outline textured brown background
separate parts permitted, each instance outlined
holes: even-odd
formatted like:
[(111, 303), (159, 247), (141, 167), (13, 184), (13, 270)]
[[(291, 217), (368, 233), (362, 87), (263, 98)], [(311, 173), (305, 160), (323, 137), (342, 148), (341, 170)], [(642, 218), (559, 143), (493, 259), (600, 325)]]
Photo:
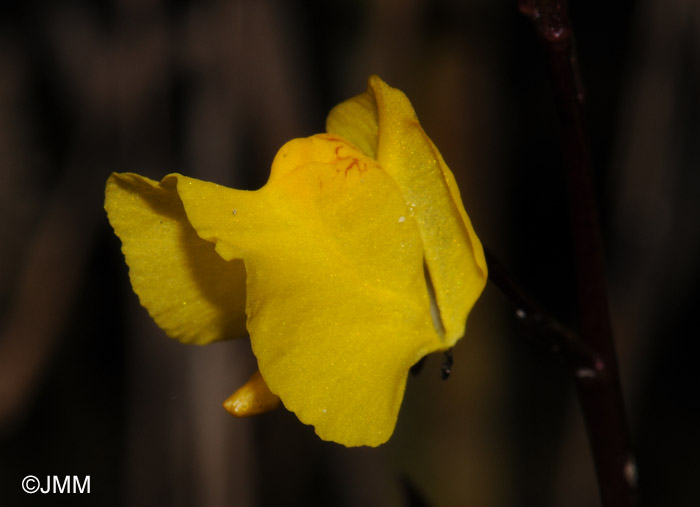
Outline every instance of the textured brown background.
[[(233, 420), (219, 405), (255, 369), (246, 341), (195, 348), (173, 343), (152, 323), (130, 289), (119, 247), (102, 211), (103, 185), (110, 171), (135, 171), (157, 179), (172, 170), (239, 188), (262, 186), (275, 151), (288, 139), (322, 131), (326, 112), (337, 102), (364, 90), (366, 77), (374, 72), (409, 95), (425, 128), (457, 175), (466, 207), (481, 238), (548, 309), (573, 326), (573, 280), (556, 117), (540, 49), (528, 21), (517, 13), (515, 3), (480, 0), (283, 1), (90, 0), (1, 2), (0, 6), (0, 505), (30, 505), (29, 499), (45, 505), (355, 506), (428, 505), (443, 506), (596, 506), (597, 493), (581, 420), (564, 365), (515, 333), (508, 307), (491, 285), (471, 316), (466, 338), (457, 345), (452, 378), (439, 381), (440, 357), (431, 357), (419, 376), (410, 379), (395, 437), (380, 449), (349, 449), (323, 442), (284, 409), (252, 420)], [(608, 259), (609, 288), (624, 387), (646, 505), (697, 506), (700, 444), (697, 307), (700, 281), (700, 3), (687, 0), (573, 2), (572, 14), (588, 96), (588, 115)], [(27, 474), (91, 475), (91, 495), (26, 496), (19, 485)]]

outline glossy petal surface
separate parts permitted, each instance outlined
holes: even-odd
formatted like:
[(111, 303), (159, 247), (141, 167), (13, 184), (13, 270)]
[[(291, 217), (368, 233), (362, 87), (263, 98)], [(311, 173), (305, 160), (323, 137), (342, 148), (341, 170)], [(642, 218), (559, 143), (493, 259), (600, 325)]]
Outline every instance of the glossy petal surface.
[(397, 183), (419, 226), (425, 249), (425, 259), (435, 293), (447, 345), (453, 345), (464, 333), (467, 316), (485, 286), (487, 275), (486, 264), (481, 244), (464, 209), (454, 177), (437, 149), (422, 129), (410, 102), (403, 92), (390, 87), (376, 76), (371, 76), (367, 91), (336, 106), (327, 119), (327, 132), (340, 135), (367, 153), (376, 154), (376, 159)]
[(420, 357), (443, 346), (432, 325), (423, 269), (423, 248), (418, 229), (394, 181), (379, 165), (340, 139), (323, 135), (290, 141), (277, 153), (269, 183), (257, 192), (238, 191), (180, 176), (171, 176), (164, 181), (177, 180), (177, 189), (191, 224), (202, 238), (216, 243), (216, 249), (226, 260), (244, 258), (247, 274), (247, 301), (248, 327), (259, 368), (269, 388), (305, 423), (313, 424), (320, 437), (349, 445), (379, 445), (392, 434), (404, 390), (408, 370)]

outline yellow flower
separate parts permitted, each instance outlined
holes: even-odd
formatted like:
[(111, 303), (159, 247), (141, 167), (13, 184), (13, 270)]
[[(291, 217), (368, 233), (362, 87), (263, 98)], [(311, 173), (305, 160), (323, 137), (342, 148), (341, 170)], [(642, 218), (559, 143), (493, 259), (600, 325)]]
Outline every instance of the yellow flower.
[[(410, 367), (426, 354), (451, 347), (464, 333), (467, 315), (484, 288), (487, 272), (482, 248), (463, 207), (454, 177), (421, 127), (406, 96), (373, 75), (366, 92), (334, 107), (327, 120), (327, 133), (287, 142), (274, 158), (268, 182), (258, 191), (241, 191), (171, 173), (158, 183), (135, 174), (112, 174), (107, 183), (105, 207), (114, 230), (121, 240), (134, 291), (159, 326), (170, 336), (186, 343), (203, 344), (249, 334), (260, 372), (226, 402), (227, 409), (238, 414), (258, 413), (275, 405), (278, 399), (304, 423), (313, 425), (319, 437), (349, 446), (384, 444), (393, 432)], [(437, 305), (431, 313), (431, 293)]]

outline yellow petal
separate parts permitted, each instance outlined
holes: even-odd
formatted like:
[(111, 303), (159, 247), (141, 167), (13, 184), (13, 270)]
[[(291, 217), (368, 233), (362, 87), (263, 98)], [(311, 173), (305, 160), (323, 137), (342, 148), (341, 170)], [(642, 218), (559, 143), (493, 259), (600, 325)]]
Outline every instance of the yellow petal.
[(135, 174), (115, 174), (107, 181), (105, 206), (110, 223), (122, 242), (122, 249), (128, 265), (131, 283), (141, 302), (161, 328), (170, 336), (186, 343), (205, 344), (213, 341), (246, 335), (244, 307), (245, 303), (245, 272), (242, 261), (227, 262), (217, 255), (212, 244), (199, 238), (187, 219), (180, 199), (175, 191), (173, 182), (161, 184)]
[(321, 438), (349, 445), (378, 445), (386, 441), (393, 431), (410, 367), (425, 354), (445, 347), (433, 328), (423, 268), (423, 246), (415, 220), (393, 179), (373, 160), (338, 138), (325, 135), (291, 141), (280, 150), (273, 164), (273, 174), (266, 186), (255, 192), (242, 192), (179, 176), (173, 176), (190, 222), (201, 237), (216, 242), (217, 251), (226, 259), (244, 258), (247, 274), (247, 315), (253, 350), (267, 385), (302, 422), (313, 425)]
[(228, 398), (223, 403), (224, 408), (231, 414), (237, 417), (245, 417), (262, 414), (273, 410), (279, 406), (280, 402), (280, 398), (271, 392), (268, 387), (259, 371), (256, 371), (247, 382)]
[(335, 134), (349, 141), (370, 158), (377, 160), (378, 128), (379, 123), (377, 105), (374, 94), (370, 89), (363, 93), (341, 103), (334, 107), (329, 114), (326, 121), (326, 129), (328, 133)]
[(376, 76), (371, 76), (367, 92), (340, 104), (330, 112), (327, 122), (327, 132), (343, 136), (370, 156), (376, 152), (376, 159), (397, 183), (419, 226), (425, 249), (425, 260), (434, 289), (440, 315), (445, 331), (446, 345), (452, 345), (463, 335), (468, 314), (485, 286), (488, 274), (482, 246), (465, 211), (454, 177), (437, 149), (424, 132), (407, 97), (399, 90), (390, 87)]

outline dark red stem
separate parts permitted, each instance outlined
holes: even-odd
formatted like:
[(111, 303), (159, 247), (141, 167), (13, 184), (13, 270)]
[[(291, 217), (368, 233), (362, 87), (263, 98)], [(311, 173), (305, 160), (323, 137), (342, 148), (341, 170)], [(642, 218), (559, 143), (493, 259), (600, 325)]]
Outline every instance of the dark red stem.
[(596, 208), (592, 169), (583, 112), (584, 94), (576, 53), (573, 29), (565, 0), (519, 0), (519, 10), (530, 19), (542, 41), (548, 57), (553, 90), (563, 133), (563, 156), (567, 180), (577, 279), (580, 328), (581, 339), (594, 353), (598, 360), (592, 372), (574, 368), (573, 373), (593, 455), (603, 507), (624, 507), (637, 505), (636, 465), (631, 448), (610, 322), (604, 273), (603, 248)]
[(489, 279), (514, 306), (514, 314), (522, 332), (543, 348), (561, 356), (568, 364), (572, 371), (585, 372), (595, 372), (600, 364), (600, 359), (590, 347), (579, 338), (575, 333), (555, 319), (551, 314), (537, 304), (531, 296), (512, 278), (498, 259), (486, 248), (485, 253), (489, 271)]

